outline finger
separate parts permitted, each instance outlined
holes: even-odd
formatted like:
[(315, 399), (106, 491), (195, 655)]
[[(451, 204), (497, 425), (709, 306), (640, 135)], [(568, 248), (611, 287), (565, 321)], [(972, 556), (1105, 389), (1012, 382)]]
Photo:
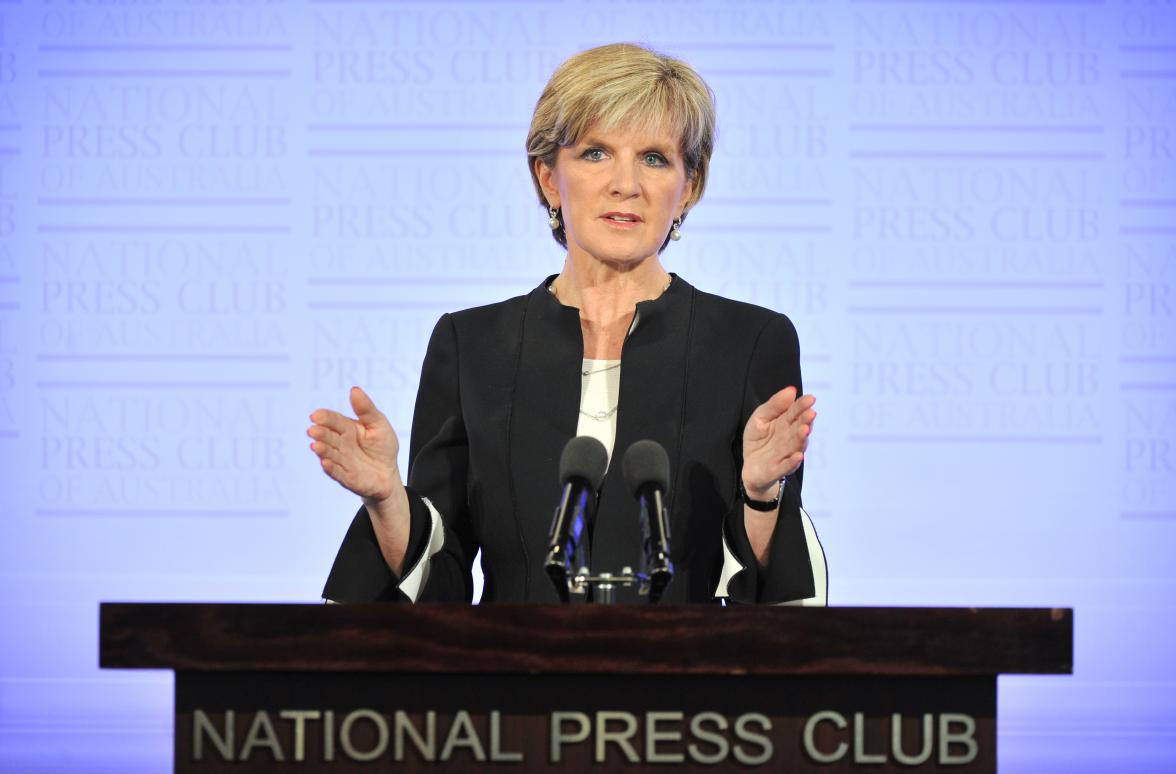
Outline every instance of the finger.
[(369, 425), (377, 421), (383, 417), (382, 413), (377, 409), (374, 403), (366, 393), (357, 386), (352, 386), (350, 393), (350, 400), (352, 408), (360, 422), (365, 425)]
[(806, 426), (801, 427), (799, 442), (799, 451), (802, 452), (806, 451), (811, 437), (811, 426)]
[(335, 447), (339, 447), (343, 440), (344, 436), (332, 429), (324, 425), (316, 424), (307, 429), (306, 434), (314, 440), (321, 441)]
[(341, 435), (346, 434), (351, 428), (355, 420), (337, 412), (327, 409), (318, 409), (310, 415), (311, 420), (317, 424), (322, 425)]
[(778, 443), (788, 444), (794, 436), (795, 429), (802, 426), (809, 426), (816, 413), (809, 410), (797, 416), (791, 410), (772, 421), (768, 436), (778, 439)]
[(795, 416), (791, 410), (775, 420), (774, 423), (780, 430), (786, 432), (788, 428), (796, 427), (804, 425), (811, 425), (816, 416), (816, 412), (810, 409), (796, 415)]
[(331, 467), (323, 466), (333, 478), (342, 483), (344, 477), (350, 477), (351, 466), (349, 464), (350, 460), (345, 455), (341, 454), (337, 450), (327, 447), (320, 442), (311, 443), (312, 450), (320, 459), (320, 463), (329, 463)]
[(763, 421), (773, 421), (785, 413), (794, 402), (796, 395), (796, 387), (789, 386), (775, 393), (754, 410), (753, 416)]
[(331, 478), (342, 485), (346, 486), (344, 479), (347, 473), (345, 468), (332, 460), (326, 459), (320, 459), (320, 465), (324, 472)]
[(811, 425), (797, 424), (790, 427), (788, 431), (784, 432), (777, 436), (778, 440), (775, 446), (772, 458), (774, 466), (785, 466), (794, 455), (806, 451), (811, 433)]
[(310, 448), (321, 458), (330, 459), (335, 462), (350, 468), (354, 466), (355, 460), (355, 456), (349, 452), (346, 448), (332, 446), (321, 441), (313, 441)]
[(797, 398), (789, 407), (785, 415), (788, 421), (793, 421), (804, 413), (810, 410), (815, 403), (815, 396), (809, 394)]
[(337, 462), (341, 462), (339, 451), (321, 441), (315, 440), (310, 445), (310, 450), (314, 453), (321, 459), (330, 459)]

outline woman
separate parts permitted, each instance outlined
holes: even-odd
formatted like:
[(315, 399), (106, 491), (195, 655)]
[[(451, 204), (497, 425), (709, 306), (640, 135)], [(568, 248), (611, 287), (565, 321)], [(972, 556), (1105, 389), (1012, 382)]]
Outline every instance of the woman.
[[(659, 257), (705, 189), (714, 133), (714, 95), (688, 65), (637, 46), (617, 44), (582, 52), (558, 67), (537, 103), (527, 141), (530, 171), (556, 241), (568, 250), (562, 271), (525, 296), (441, 317), (427, 348), (413, 422), (407, 487), (397, 469), (398, 438), (386, 419), (358, 387), (350, 392), (355, 419), (322, 408), (311, 414), (311, 446), (328, 475), (363, 498), (324, 589), (324, 597), (338, 601), (471, 599), (473, 556), (481, 548), (486, 601), (554, 601), (558, 598), (542, 567), (551, 515), (559, 494), (558, 459), (568, 438), (589, 433), (621, 453), (637, 439), (654, 439), (670, 453), (672, 477), (670, 508), (675, 578), (663, 595), (665, 602), (753, 601), (825, 604), (824, 558), (800, 502), (801, 464), (815, 415), (812, 396), (801, 396), (798, 341), (790, 320), (775, 312), (703, 293), (665, 271)], [(638, 566), (641, 550), (636, 506), (613, 464), (602, 485), (592, 540), (593, 569), (598, 572)]]

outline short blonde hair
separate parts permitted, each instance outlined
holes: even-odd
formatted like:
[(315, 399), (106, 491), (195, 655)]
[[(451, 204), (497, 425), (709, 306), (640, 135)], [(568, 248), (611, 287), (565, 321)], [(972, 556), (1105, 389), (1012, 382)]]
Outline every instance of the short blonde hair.
[[(685, 209), (689, 211), (704, 193), (713, 148), (716, 122), (714, 94), (700, 76), (686, 63), (637, 45), (622, 43), (596, 47), (574, 55), (556, 69), (537, 102), (526, 142), (529, 169), (542, 207), (548, 207), (536, 170), (536, 158), (554, 169), (560, 147), (575, 145), (590, 128), (605, 131), (622, 126), (644, 127), (654, 131), (668, 130), (678, 135), (687, 176), (694, 180), (694, 189)], [(562, 224), (552, 232), (557, 242), (567, 248), (566, 232)]]

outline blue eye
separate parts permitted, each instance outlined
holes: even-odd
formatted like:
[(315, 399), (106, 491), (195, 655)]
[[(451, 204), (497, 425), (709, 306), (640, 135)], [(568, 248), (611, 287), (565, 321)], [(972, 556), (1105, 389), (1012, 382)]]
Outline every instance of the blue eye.
[(650, 152), (645, 154), (644, 159), (649, 166), (664, 166), (668, 163), (664, 157), (658, 153)]
[(589, 148), (582, 153), (582, 158), (594, 161), (598, 161), (602, 159), (604, 155), (603, 150), (599, 148)]

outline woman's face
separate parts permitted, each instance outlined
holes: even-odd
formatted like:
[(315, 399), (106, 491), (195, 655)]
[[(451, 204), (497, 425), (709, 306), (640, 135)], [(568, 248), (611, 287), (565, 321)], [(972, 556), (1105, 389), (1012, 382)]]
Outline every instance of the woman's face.
[(602, 262), (620, 265), (637, 263), (656, 254), (666, 238), (673, 220), (681, 215), (693, 189), (693, 180), (687, 177), (677, 138), (669, 133), (618, 129), (608, 132), (588, 131), (577, 145), (560, 148), (554, 169), (537, 161), (539, 181), (550, 204), (561, 209), (570, 255), (584, 254)]

